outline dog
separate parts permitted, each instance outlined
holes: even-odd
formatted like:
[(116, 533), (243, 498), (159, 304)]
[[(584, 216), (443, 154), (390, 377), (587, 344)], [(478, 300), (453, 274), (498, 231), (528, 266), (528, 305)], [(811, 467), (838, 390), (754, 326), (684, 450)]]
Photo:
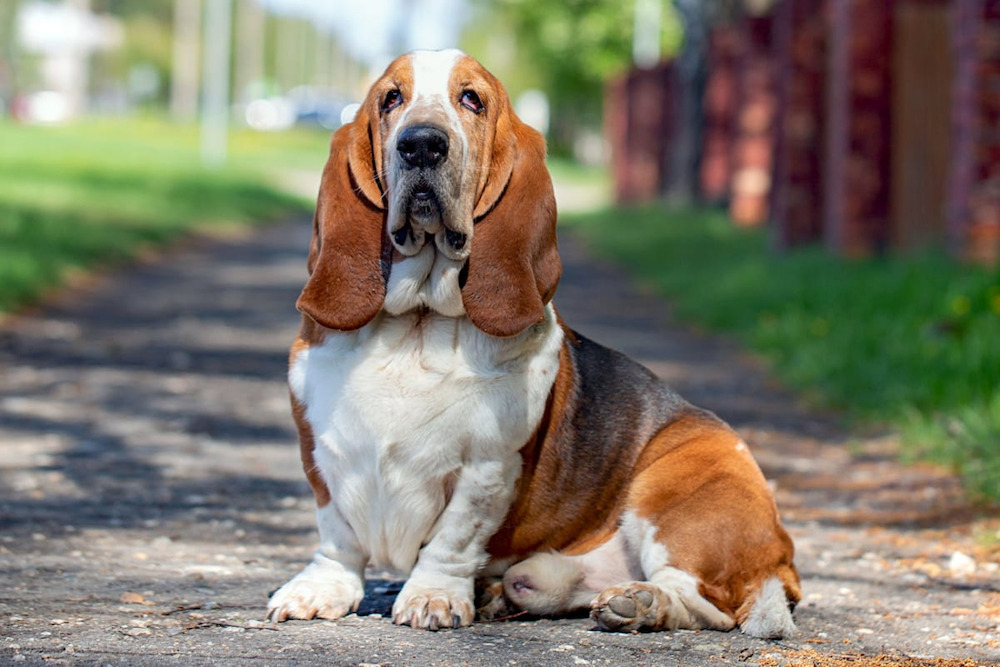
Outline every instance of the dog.
[(311, 563), (270, 597), (267, 614), (273, 620), (343, 617), (359, 607), (367, 565), (409, 575), (392, 607), (393, 622), (430, 630), (473, 623), (479, 582), (481, 619), (519, 610), (550, 617), (588, 610), (602, 630), (733, 629), (758, 637), (782, 637), (794, 631), (792, 609), (801, 596), (791, 540), (782, 527), (771, 492), (744, 441), (718, 417), (686, 402), (639, 364), (576, 333), (559, 318), (552, 302), (561, 273), (555, 230), (556, 209), (543, 136), (519, 120), (501, 83), (474, 59), (456, 50), (412, 52), (395, 60), (371, 88), (353, 121), (334, 132), (319, 192), (308, 261), (309, 277), (297, 302), (303, 324), (290, 352), (289, 383), (303, 466), (316, 499), (319, 546)]

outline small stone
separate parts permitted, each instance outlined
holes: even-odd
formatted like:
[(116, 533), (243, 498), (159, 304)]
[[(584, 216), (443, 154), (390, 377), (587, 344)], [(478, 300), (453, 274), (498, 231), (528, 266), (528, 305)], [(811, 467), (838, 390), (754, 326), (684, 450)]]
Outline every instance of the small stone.
[(203, 604), (202, 607), (203, 610), (212, 610), (220, 608), (222, 606), (218, 602), (212, 601)]
[(12, 661), (17, 662), (22, 662), (26, 660), (26, 657), (22, 654), (16, 654), (12, 657)]
[(68, 622), (64, 619), (60, 619), (56, 618), (57, 619), (51, 619), (50, 621), (50, 625), (64, 625)]
[(141, 594), (133, 592), (125, 592), (120, 595), (119, 602), (126, 604), (142, 604), (145, 602), (145, 598)]
[(970, 575), (976, 572), (976, 563), (974, 559), (967, 555), (956, 550), (949, 559), (948, 568), (953, 574), (960, 575)]

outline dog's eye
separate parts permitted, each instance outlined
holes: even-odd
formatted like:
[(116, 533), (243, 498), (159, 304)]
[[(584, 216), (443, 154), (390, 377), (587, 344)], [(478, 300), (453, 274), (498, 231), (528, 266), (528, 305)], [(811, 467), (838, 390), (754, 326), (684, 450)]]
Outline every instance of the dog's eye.
[(388, 111), (393, 109), (401, 104), (403, 100), (401, 93), (398, 89), (393, 89), (387, 92), (382, 104), (382, 111)]
[(477, 93), (472, 90), (464, 90), (459, 101), (463, 106), (477, 114), (483, 111), (484, 107)]

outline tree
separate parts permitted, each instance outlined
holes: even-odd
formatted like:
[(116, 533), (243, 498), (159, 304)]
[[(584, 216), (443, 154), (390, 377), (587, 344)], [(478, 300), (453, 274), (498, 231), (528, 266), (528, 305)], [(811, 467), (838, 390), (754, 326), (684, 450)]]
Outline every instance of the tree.
[[(553, 107), (550, 144), (558, 152), (566, 152), (570, 147), (577, 129), (582, 126), (598, 126), (601, 118), (604, 84), (611, 77), (626, 70), (631, 62), (634, 21), (634, 3), (617, 0), (564, 0), (560, 2), (540, 2), (536, 0), (493, 0), (492, 7), (509, 19), (520, 45), (530, 53)], [(680, 27), (669, 0), (664, 0), (664, 19), (662, 37), (665, 55), (675, 52), (680, 42)]]

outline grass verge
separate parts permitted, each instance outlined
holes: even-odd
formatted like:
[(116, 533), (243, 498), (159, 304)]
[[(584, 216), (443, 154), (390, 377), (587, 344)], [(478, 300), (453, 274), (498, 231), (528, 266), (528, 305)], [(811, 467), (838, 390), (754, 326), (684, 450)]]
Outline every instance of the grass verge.
[(232, 133), (228, 165), (216, 171), (200, 167), (197, 128), (173, 125), (156, 120), (116, 119), (59, 127), (32, 127), (0, 122), (0, 226), (0, 314), (32, 302), (76, 272), (127, 259), (146, 246), (163, 243), (194, 230), (217, 230), (304, 213), (313, 205), (272, 185), (276, 171), (298, 169), (321, 170), (329, 134), (303, 131), (273, 135), (242, 131)]
[(770, 359), (781, 379), (816, 400), (843, 410), (854, 419), (890, 423), (902, 432), (905, 457), (940, 462), (957, 469), (974, 495), (1000, 500), (1000, 272), (960, 265), (938, 254), (853, 261), (835, 259), (818, 248), (805, 248), (779, 256), (768, 251), (765, 231), (736, 228), (722, 212), (711, 210), (670, 210), (656, 206), (634, 209), (615, 209), (570, 217), (565, 221), (583, 233), (592, 248), (630, 267), (634, 274), (672, 299), (678, 318), (732, 334)]

